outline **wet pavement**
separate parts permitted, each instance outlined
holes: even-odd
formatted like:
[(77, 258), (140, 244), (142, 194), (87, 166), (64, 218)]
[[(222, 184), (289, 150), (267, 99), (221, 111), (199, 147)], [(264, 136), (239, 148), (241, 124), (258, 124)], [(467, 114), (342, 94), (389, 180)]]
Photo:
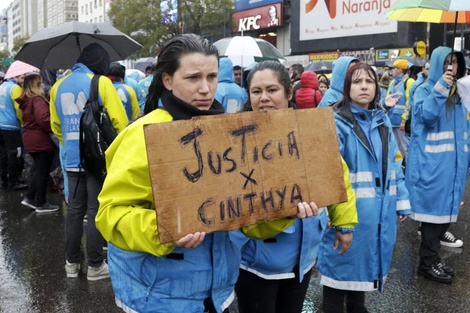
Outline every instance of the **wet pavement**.
[[(22, 192), (0, 190), (0, 313), (37, 313), (43, 313), (121, 312), (115, 307), (112, 287), (109, 279), (89, 283), (83, 270), (77, 279), (67, 279), (63, 268), (65, 260), (64, 251), (64, 233), (65, 209), (53, 213), (39, 214), (21, 205)], [(367, 293), (366, 302), (369, 312), (444, 313), (451, 312), (470, 313), (470, 270), (468, 266), (470, 259), (470, 235), (469, 231), (470, 219), (470, 188), (467, 188), (466, 199), (467, 206), (461, 212), (458, 222), (451, 226), (452, 233), (464, 239), (464, 248), (442, 248), (442, 256), (445, 263), (455, 268), (456, 276), (452, 285), (445, 285), (430, 281), (416, 275), (417, 255), (419, 239), (416, 233), (418, 223), (408, 220), (400, 225), (397, 244), (391, 271), (383, 293), (373, 292)], [(318, 279), (313, 276), (305, 304), (304, 313), (321, 312), (321, 289), (318, 285)], [(62, 201), (58, 194), (50, 194), (50, 202), (58, 204)], [(235, 304), (231, 308), (232, 313), (237, 312)]]

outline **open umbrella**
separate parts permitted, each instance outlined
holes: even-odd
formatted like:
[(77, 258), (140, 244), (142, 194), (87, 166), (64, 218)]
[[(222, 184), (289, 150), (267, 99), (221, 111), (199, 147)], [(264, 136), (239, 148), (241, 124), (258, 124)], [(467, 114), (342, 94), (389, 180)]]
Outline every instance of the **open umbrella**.
[(286, 59), (280, 51), (274, 46), (265, 40), (246, 36), (234, 36), (236, 37), (224, 38), (219, 40), (214, 43), (219, 52), (220, 57), (227, 57), (232, 61), (234, 65), (238, 65), (245, 67), (254, 62), (259, 62), (265, 60), (272, 60), (277, 61), (283, 64), (287, 63)]
[(457, 23), (470, 23), (470, 0), (397, 0), (386, 13), (387, 18), (398, 21), (418, 22), (439, 23), (454, 23), (454, 30), (452, 43), (454, 43), (456, 35)]
[(313, 71), (318, 74), (322, 74), (331, 73), (332, 71), (332, 66), (333, 62), (331, 61), (315, 61), (317, 62), (312, 62), (305, 66), (304, 69), (304, 70), (308, 70)]
[(16, 77), (27, 73), (34, 72), (38, 72), (39, 74), (39, 69), (31, 65), (21, 61), (14, 61), (10, 66), (4, 76), (4, 80), (5, 79)]
[(84, 23), (74, 21), (42, 29), (29, 38), (15, 57), (16, 60), (20, 60), (42, 69), (48, 69), (71, 68), (78, 58), (84, 48), (91, 43), (98, 43), (108, 52), (112, 61), (122, 60), (140, 48), (140, 44), (108, 23)]
[(157, 61), (157, 59), (153, 57), (147, 57), (145, 58), (141, 58), (137, 59), (134, 63), (134, 68), (139, 70), (143, 72), (145, 72), (145, 69), (149, 66), (150, 66)]
[(401, 56), (390, 60), (387, 64), (388, 67), (393, 67), (393, 63), (397, 60), (403, 59), (408, 61), (410, 63), (415, 66), (421, 67), (425, 67), (424, 66), (426, 62), (427, 61), (423, 58), (417, 57), (411, 57)]
[(125, 71), (125, 75), (128, 76), (132, 75), (133, 73), (137, 73), (140, 79), (142, 79), (146, 77), (144, 72), (138, 69), (126, 69)]

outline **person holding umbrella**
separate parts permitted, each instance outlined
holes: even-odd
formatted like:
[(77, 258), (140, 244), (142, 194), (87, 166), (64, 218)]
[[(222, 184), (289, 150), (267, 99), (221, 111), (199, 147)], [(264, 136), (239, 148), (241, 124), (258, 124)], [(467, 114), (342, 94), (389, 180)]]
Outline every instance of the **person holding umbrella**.
[[(92, 43), (84, 48), (72, 69), (72, 73), (57, 81), (52, 88), (50, 94), (51, 101), (50, 105), (51, 129), (65, 149), (65, 165), (69, 191), (65, 235), (66, 245), (66, 260), (65, 269), (68, 278), (76, 278), (80, 272), (81, 264), (81, 241), (83, 233), (83, 220), (86, 214), (88, 218), (86, 234), (86, 248), (88, 263), (87, 279), (92, 281), (110, 277), (103, 253), (104, 239), (95, 227), (95, 216), (99, 205), (97, 197), (102, 187), (103, 181), (82, 168), (79, 148), (80, 118), (83, 113), (83, 109), (89, 97), (91, 80), (94, 75), (107, 75), (110, 63), (110, 55), (100, 44)], [(99, 101), (106, 109), (114, 128), (119, 134), (128, 124), (127, 116), (118, 94), (109, 78), (104, 76), (99, 78)]]
[(452, 52), (452, 48), (444, 47), (439, 47), (432, 51), (428, 80), (415, 90), (411, 124), (412, 131), (411, 135), (409, 159), (406, 172), (406, 182), (409, 190), (412, 207), (412, 219), (421, 222), (421, 242), (419, 250), (419, 258), (418, 275), (439, 282), (448, 284), (452, 282), (454, 274), (454, 270), (443, 263), (439, 253), (441, 244), (439, 239), (444, 236), (451, 223), (456, 223), (464, 193), (469, 164), (468, 145), (468, 135), (470, 131), (467, 117), (468, 113), (466, 108), (461, 104), (461, 100), (456, 87), (456, 81), (465, 75), (465, 62), (462, 52)]

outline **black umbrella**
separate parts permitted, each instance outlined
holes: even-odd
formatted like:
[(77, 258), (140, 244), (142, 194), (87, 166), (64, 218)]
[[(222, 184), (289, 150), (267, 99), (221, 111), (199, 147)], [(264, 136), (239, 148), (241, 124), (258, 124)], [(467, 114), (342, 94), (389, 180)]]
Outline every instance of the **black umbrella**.
[(76, 62), (83, 49), (88, 45), (92, 43), (98, 43), (108, 52), (112, 61), (123, 60), (141, 47), (140, 44), (108, 23), (84, 23), (74, 21), (43, 29), (34, 34), (23, 46), (15, 57), (16, 60), (20, 60), (42, 69), (52, 69), (71, 68)]
[(331, 61), (315, 61), (317, 62), (312, 62), (305, 66), (304, 70), (308, 70), (313, 71), (318, 74), (323, 74), (330, 73), (332, 72), (332, 68), (333, 62)]

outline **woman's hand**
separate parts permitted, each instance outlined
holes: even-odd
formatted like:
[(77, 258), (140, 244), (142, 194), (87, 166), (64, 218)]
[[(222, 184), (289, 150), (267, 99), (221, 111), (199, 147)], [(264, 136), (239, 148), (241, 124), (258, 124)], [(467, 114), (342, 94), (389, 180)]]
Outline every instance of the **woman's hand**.
[(304, 202), (299, 202), (298, 205), (298, 209), (297, 218), (301, 219), (310, 217), (318, 215), (319, 211), (318, 207), (317, 206), (314, 202), (311, 202), (310, 205), (308, 203)]
[(334, 245), (334, 249), (335, 251), (338, 247), (339, 243), (341, 243), (341, 248), (339, 252), (337, 253), (340, 255), (344, 254), (350, 247), (352, 242), (353, 232), (344, 234), (340, 231), (336, 231)]
[(193, 234), (189, 234), (185, 236), (179, 240), (174, 242), (174, 245), (178, 247), (189, 248), (195, 248), (199, 246), (203, 241), (205, 237), (206, 232), (197, 232)]
[(400, 96), (398, 93), (394, 93), (387, 96), (384, 98), (384, 102), (386, 107), (391, 108), (395, 106), (398, 102), (400, 100)]
[(448, 70), (447, 72), (446, 70), (442, 76), (442, 79), (450, 86), (452, 86), (454, 83), (454, 78), (451, 70)]

